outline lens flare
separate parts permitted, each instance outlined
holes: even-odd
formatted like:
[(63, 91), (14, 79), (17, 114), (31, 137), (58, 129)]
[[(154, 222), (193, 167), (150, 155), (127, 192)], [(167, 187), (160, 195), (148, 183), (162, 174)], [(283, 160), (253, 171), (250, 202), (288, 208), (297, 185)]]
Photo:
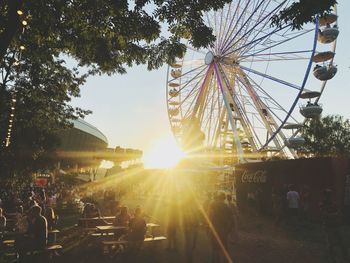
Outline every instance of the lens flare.
[(186, 156), (185, 152), (183, 152), (177, 144), (174, 138), (170, 137), (166, 137), (168, 138), (163, 138), (157, 141), (152, 147), (149, 151), (146, 151), (143, 160), (145, 168), (170, 168), (175, 166), (180, 160)]

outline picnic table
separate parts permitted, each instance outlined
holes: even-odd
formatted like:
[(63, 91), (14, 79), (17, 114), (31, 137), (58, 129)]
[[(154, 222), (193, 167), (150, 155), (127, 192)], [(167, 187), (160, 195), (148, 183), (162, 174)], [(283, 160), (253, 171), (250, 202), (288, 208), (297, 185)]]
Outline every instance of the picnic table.
[(78, 221), (78, 226), (80, 226), (86, 228), (94, 228), (97, 226), (105, 225), (109, 223), (109, 224), (113, 223), (113, 221), (115, 218), (115, 216), (104, 216), (106, 217), (102, 217), (84, 218), (79, 218)]
[(129, 227), (121, 226), (108, 225), (105, 225), (101, 226), (96, 226), (97, 233), (98, 232), (102, 234), (100, 235), (108, 235), (109, 233), (122, 232), (127, 230), (128, 228)]

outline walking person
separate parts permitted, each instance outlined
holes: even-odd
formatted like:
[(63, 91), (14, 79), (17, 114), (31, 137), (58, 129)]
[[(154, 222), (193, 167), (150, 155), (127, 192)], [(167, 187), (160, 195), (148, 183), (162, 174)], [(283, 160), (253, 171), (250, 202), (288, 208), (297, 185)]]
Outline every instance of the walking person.
[(299, 212), (300, 196), (298, 192), (296, 190), (293, 184), (288, 187), (287, 197), (286, 197), (288, 205), (288, 220), (289, 222), (293, 222), (297, 219)]

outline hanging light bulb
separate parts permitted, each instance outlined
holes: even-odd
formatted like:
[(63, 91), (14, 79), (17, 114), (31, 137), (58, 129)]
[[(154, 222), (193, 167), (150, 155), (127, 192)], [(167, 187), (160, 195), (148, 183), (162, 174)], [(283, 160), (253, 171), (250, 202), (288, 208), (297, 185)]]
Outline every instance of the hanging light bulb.
[(12, 105), (11, 110), (14, 110), (16, 108), (13, 106)]
[(22, 44), (20, 47), (21, 50), (25, 50), (25, 48)]
[(27, 26), (27, 24), (28, 24), (26, 20), (23, 20), (22, 23), (23, 26)]
[(13, 97), (12, 102), (16, 102), (16, 98), (15, 100)]
[(17, 10), (17, 14), (20, 16), (23, 15), (23, 11), (21, 10)]

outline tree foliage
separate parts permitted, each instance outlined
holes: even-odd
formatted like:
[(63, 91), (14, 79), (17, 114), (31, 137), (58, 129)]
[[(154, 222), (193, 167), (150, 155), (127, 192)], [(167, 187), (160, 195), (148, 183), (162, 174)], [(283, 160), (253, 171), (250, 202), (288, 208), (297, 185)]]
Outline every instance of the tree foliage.
[(275, 15), (272, 19), (272, 23), (279, 26), (283, 24), (292, 24), (293, 29), (301, 29), (303, 25), (309, 22), (314, 22), (317, 16), (321, 17), (326, 15), (334, 11), (333, 8), (337, 2), (336, 0), (298, 0), (300, 1), (295, 1), (289, 6)]
[(350, 157), (350, 122), (348, 119), (344, 120), (343, 117), (336, 115), (332, 115), (330, 116), (326, 116), (319, 120), (318, 119), (312, 120), (302, 130), (302, 135), (305, 139), (305, 144), (302, 150), (312, 154), (316, 156), (331, 156), (346, 157)]

